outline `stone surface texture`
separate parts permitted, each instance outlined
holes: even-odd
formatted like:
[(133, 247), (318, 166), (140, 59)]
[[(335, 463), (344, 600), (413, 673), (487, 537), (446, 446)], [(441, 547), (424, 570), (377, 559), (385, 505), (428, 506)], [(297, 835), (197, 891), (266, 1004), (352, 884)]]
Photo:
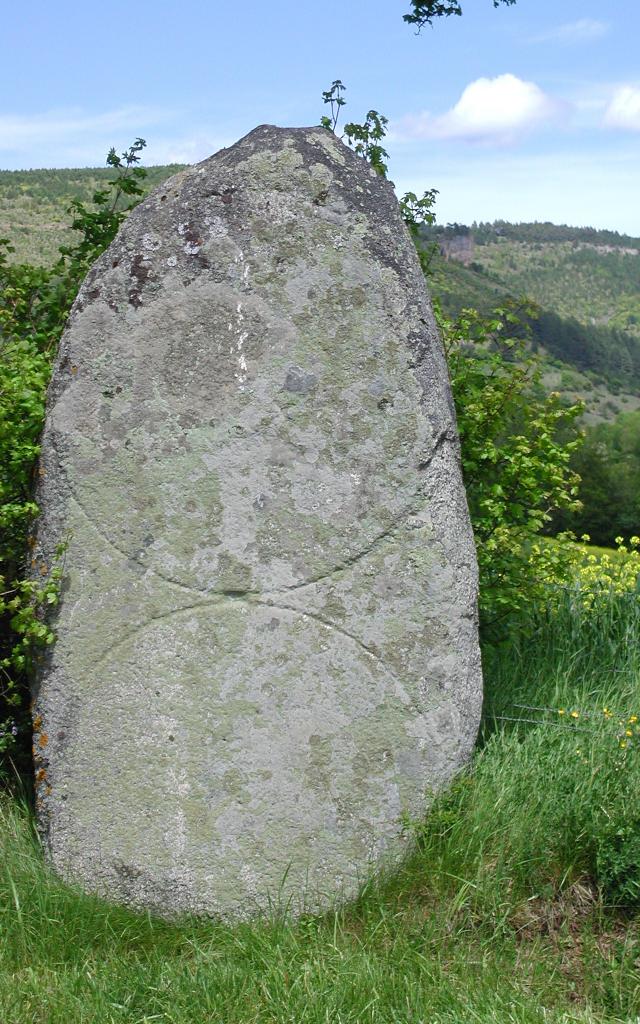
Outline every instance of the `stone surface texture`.
[(49, 564), (56, 544), (68, 540), (55, 644), (34, 685), (38, 819), (50, 860), (63, 876), (112, 899), (166, 914), (189, 911), (239, 920), (285, 903), (294, 912), (321, 910), (353, 894), (371, 872), (403, 855), (402, 816), (422, 816), (432, 793), (466, 762), (476, 735), (482, 694), (476, 615), (476, 567), (445, 362), (422, 276), (391, 186), (324, 128), (286, 130), (262, 125), (232, 147), (168, 180), (139, 206), (83, 284), (62, 342), (50, 390), (41, 459), (36, 563)]

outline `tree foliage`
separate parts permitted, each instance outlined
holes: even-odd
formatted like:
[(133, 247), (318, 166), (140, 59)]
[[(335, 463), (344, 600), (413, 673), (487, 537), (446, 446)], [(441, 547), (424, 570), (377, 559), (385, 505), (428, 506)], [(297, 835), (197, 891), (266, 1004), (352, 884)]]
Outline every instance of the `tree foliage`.
[(581, 496), (582, 504), (579, 510), (559, 512), (555, 519), (558, 529), (569, 529), (579, 536), (587, 533), (594, 544), (612, 547), (619, 536), (626, 537), (640, 534), (640, 411), (622, 413), (613, 423), (600, 423), (587, 429), (583, 446), (573, 454), (572, 465), (582, 479)]
[(91, 264), (113, 239), (121, 222), (142, 194), (141, 180), (146, 172), (137, 166), (145, 140), (138, 139), (121, 157), (112, 148), (106, 160), (115, 175), (109, 183), (95, 192), (91, 206), (74, 199), (70, 208), (78, 241), (60, 248), (60, 257), (50, 269), (9, 262), (12, 247), (7, 239), (0, 240), (0, 755), (18, 748), (21, 731), (25, 736), (30, 732), (25, 722), (29, 668), (36, 649), (55, 639), (44, 614), (46, 607), (56, 603), (61, 566), (38, 564), (29, 555), (29, 530), (37, 509), (32, 497), (34, 472), (44, 416), (46, 391), (56, 349), (78, 289)]
[(466, 310), (454, 321), (439, 316), (458, 421), (463, 473), (480, 570), (480, 606), (485, 624), (493, 625), (543, 594), (548, 574), (548, 553), (541, 548), (536, 559), (534, 540), (550, 525), (557, 510), (575, 511), (579, 508), (578, 493), (579, 477), (571, 465), (571, 457), (582, 441), (574, 423), (582, 409), (580, 404), (564, 407), (557, 392), (546, 395), (540, 390), (541, 366), (529, 353), (522, 328), (530, 311), (509, 305), (496, 309), (491, 317), (481, 316), (476, 310)]
[[(388, 174), (388, 153), (381, 144), (387, 132), (388, 118), (374, 110), (369, 110), (363, 123), (351, 122), (345, 124), (342, 137), (355, 153), (369, 162), (380, 176), (386, 178)], [(406, 193), (399, 201), (403, 218), (417, 244), (424, 229), (434, 224), (435, 220), (433, 209), (438, 191), (434, 189), (425, 191), (421, 199), (413, 192)], [(330, 114), (321, 116), (320, 125), (336, 134), (341, 108), (347, 104), (344, 95), (346, 88), (341, 80), (335, 80), (329, 89), (322, 93), (323, 102), (330, 106)], [(418, 249), (424, 269), (428, 264), (428, 258), (423, 248)]]
[[(461, 16), (463, 12), (459, 0), (412, 0), (410, 13), (404, 15), (404, 20), (421, 28), (425, 25), (431, 25), (436, 18), (453, 15)], [(516, 0), (493, 0), (493, 8), (499, 7), (501, 3), (508, 6), (516, 4)]]
[[(349, 146), (354, 149), (355, 153), (369, 162), (380, 176), (386, 177), (388, 172), (387, 160), (389, 155), (380, 143), (386, 134), (387, 118), (375, 110), (369, 110), (363, 123), (351, 122), (345, 124), (341, 138), (345, 139)], [(329, 89), (322, 93), (323, 102), (330, 106), (330, 114), (321, 117), (321, 126), (335, 133), (338, 125), (341, 109), (347, 103), (343, 95), (347, 87), (339, 80), (335, 80)]]

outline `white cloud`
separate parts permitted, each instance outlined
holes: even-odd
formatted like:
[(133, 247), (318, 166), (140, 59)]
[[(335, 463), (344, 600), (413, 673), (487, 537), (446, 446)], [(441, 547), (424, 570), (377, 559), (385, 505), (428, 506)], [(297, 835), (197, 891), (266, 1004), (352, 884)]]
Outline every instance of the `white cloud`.
[(533, 37), (530, 41), (535, 43), (556, 42), (566, 45), (571, 45), (589, 42), (601, 38), (609, 32), (611, 27), (609, 23), (590, 18), (583, 18), (572, 22), (563, 24), (550, 29)]
[(605, 111), (604, 118), (605, 124), (611, 127), (626, 129), (634, 131), (640, 131), (640, 88), (629, 85), (617, 87)]
[(443, 115), (435, 117), (425, 112), (415, 115), (407, 115), (394, 125), (394, 136), (404, 139), (429, 138), (475, 140), (509, 142), (529, 128), (552, 117), (558, 109), (558, 104), (541, 90), (535, 83), (522, 80), (512, 74), (504, 74), (492, 79), (486, 78), (477, 79), (466, 87), (456, 105)]

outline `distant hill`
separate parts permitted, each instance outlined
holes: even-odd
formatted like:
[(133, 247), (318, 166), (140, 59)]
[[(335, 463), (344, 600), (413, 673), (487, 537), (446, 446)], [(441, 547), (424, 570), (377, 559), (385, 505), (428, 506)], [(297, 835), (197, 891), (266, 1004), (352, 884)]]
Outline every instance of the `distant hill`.
[[(557, 225), (550, 222), (529, 222), (511, 223), (500, 219), (491, 223), (485, 222), (475, 223), (469, 228), (462, 226), (463, 230), (471, 233), (480, 244), (485, 244), (500, 238), (532, 244), (550, 242), (565, 242), (591, 244), (599, 247), (628, 248), (640, 250), (640, 238), (606, 229), (597, 229), (590, 227), (574, 227), (567, 225)], [(437, 228), (444, 235), (458, 233), (459, 225), (448, 225), (441, 229)]]
[[(14, 261), (45, 265), (52, 263), (58, 255), (58, 246), (72, 241), (73, 233), (69, 228), (70, 220), (68, 209), (70, 201), (75, 198), (89, 202), (94, 191), (105, 181), (113, 177), (112, 169), (106, 168), (50, 169), (20, 171), (0, 171), (0, 237), (9, 238), (15, 247)], [(174, 165), (147, 167), (146, 189), (150, 190), (170, 176), (181, 170), (184, 165)]]
[[(422, 231), (423, 247), (434, 250), (430, 288), (448, 314), (455, 315), (466, 306), (487, 312), (506, 298), (528, 297), (540, 306), (540, 316), (531, 322), (532, 344), (545, 360), (545, 385), (565, 393), (568, 398), (583, 397), (588, 403), (587, 420), (609, 419), (640, 407), (640, 239), (615, 232), (542, 223), (511, 224), (500, 220), (490, 224), (432, 226)], [(59, 245), (72, 241), (68, 206), (75, 197), (89, 203), (92, 192), (114, 173), (108, 168), (0, 171), (0, 237), (8, 237), (15, 247), (14, 260), (46, 265), (55, 260)], [(183, 168), (181, 164), (147, 167), (146, 189), (150, 190)]]
[(455, 316), (465, 305), (486, 312), (507, 297), (531, 299), (539, 308), (539, 316), (530, 322), (533, 345), (544, 357), (548, 367), (548, 381), (572, 397), (575, 393), (587, 399), (593, 419), (608, 418), (620, 411), (637, 407), (640, 390), (640, 239), (610, 231), (545, 224), (511, 224), (501, 221), (489, 224), (434, 226), (423, 231), (423, 245), (435, 249), (432, 265), (431, 289), (447, 313)]
[[(480, 288), (489, 294), (506, 287), (510, 294), (527, 296), (544, 307), (563, 317), (572, 317), (585, 324), (615, 328), (640, 336), (640, 239), (614, 232), (537, 223), (513, 225), (499, 221), (492, 225), (454, 225), (424, 229), (424, 242), (436, 242), (445, 260), (459, 262), (472, 273), (466, 280), (467, 290)], [(487, 280), (478, 282), (478, 274)]]

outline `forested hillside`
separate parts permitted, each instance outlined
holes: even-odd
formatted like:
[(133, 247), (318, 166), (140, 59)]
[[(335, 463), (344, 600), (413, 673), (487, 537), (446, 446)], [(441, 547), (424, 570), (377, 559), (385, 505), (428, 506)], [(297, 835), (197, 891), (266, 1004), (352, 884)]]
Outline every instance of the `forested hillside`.
[(481, 291), (488, 297), (506, 288), (513, 295), (524, 295), (564, 318), (573, 318), (586, 325), (616, 328), (640, 337), (640, 239), (608, 231), (543, 224), (496, 224), (432, 226), (422, 230), (425, 241), (436, 244), (446, 260), (461, 263), (469, 274), (459, 282), (464, 288), (446, 289), (456, 297), (464, 298), (464, 291)]
[(431, 290), (450, 316), (457, 316), (464, 307), (475, 308), (486, 314), (507, 299), (527, 298), (537, 305), (536, 315), (526, 319), (531, 348), (543, 359), (544, 371), (542, 381), (547, 390), (559, 392), (566, 401), (583, 400), (585, 407), (582, 423), (588, 428), (584, 445), (572, 456), (572, 465), (582, 479), (580, 512), (565, 512), (555, 516), (554, 529), (570, 529), (577, 535), (588, 534), (595, 543), (612, 546), (617, 536), (637, 535), (640, 527), (640, 245), (640, 239), (608, 231), (549, 224), (495, 224), (432, 226), (422, 229), (423, 245), (431, 255)]
[[(112, 169), (105, 167), (76, 169), (46, 169), (19, 171), (0, 171), (0, 237), (7, 237), (15, 247), (14, 258), (16, 262), (27, 262), (37, 265), (48, 265), (57, 258), (59, 244), (71, 244), (74, 234), (68, 229), (71, 219), (67, 209), (72, 198), (89, 203), (96, 188), (101, 187), (112, 177)], [(144, 187), (150, 189), (181, 169), (181, 165), (148, 167)]]
[[(423, 229), (424, 246), (432, 251), (432, 290), (450, 315), (457, 315), (462, 307), (475, 307), (486, 313), (505, 298), (528, 298), (538, 306), (538, 315), (530, 321), (533, 348), (542, 354), (550, 368), (574, 370), (574, 380), (555, 378), (560, 389), (584, 394), (594, 419), (609, 417), (621, 407), (636, 405), (633, 396), (640, 393), (640, 239), (609, 231), (544, 224), (510, 224), (498, 221), (494, 224), (433, 226)], [(621, 397), (610, 403), (610, 395)]]
[(482, 272), (499, 277), (514, 291), (523, 292), (563, 316), (574, 316), (585, 323), (626, 329), (640, 336), (640, 251), (575, 242), (533, 243), (502, 239), (477, 247), (476, 263)]

